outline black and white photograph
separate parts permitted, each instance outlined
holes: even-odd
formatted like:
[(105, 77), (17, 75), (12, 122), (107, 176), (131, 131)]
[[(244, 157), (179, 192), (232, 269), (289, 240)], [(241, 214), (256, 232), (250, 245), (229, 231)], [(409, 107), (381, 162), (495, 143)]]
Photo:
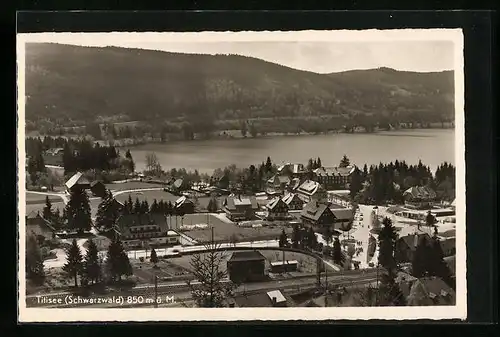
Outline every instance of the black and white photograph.
[(19, 320), (25, 322), (134, 321), (401, 319), (465, 319), (467, 314), (466, 257), (463, 38), (461, 29), (405, 29), (385, 30), (194, 32), (33, 33), (17, 35), (18, 90)]

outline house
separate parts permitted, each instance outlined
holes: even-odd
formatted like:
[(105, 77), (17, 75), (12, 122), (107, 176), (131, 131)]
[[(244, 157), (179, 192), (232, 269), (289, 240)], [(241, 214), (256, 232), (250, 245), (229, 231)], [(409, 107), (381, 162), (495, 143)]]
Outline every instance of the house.
[(85, 178), (81, 172), (76, 172), (65, 184), (65, 185), (68, 191), (70, 191), (76, 189), (90, 189), (90, 182)]
[(330, 208), (329, 208), (327, 203), (321, 203), (317, 201), (312, 201), (305, 205), (301, 213), (301, 219), (304, 226), (309, 226), (313, 227), (316, 231), (320, 232), (324, 232), (327, 227), (334, 230), (336, 217), (335, 216)]
[(285, 175), (275, 175), (268, 180), (267, 181), (267, 187), (270, 189), (278, 191), (284, 191), (291, 181), (289, 177)]
[(325, 202), (328, 200), (328, 196), (326, 190), (317, 182), (310, 180), (306, 180), (297, 188), (296, 192), (303, 201), (307, 203), (313, 200), (321, 202)]
[(293, 192), (294, 192), (298, 189), (301, 184), (301, 179), (297, 178), (293, 178), (288, 186), (288, 191)]
[(417, 246), (421, 240), (429, 240), (432, 238), (426, 233), (421, 233), (417, 233), (404, 236), (400, 238), (396, 241), (395, 252), (395, 258), (398, 263), (412, 262), (413, 256)]
[(248, 307), (260, 308), (271, 307), (294, 307), (295, 305), (293, 299), (288, 295), (283, 293), (279, 290), (274, 290), (272, 291), (253, 294), (245, 294), (239, 295), (227, 300), (228, 301), (227, 306), (230, 307), (239, 307), (243, 308)]
[(313, 170), (313, 179), (322, 185), (326, 189), (343, 189), (348, 188), (351, 180), (352, 174), (355, 170), (355, 166), (351, 165), (346, 167), (321, 167)]
[(351, 204), (350, 191), (348, 190), (333, 190), (335, 191), (328, 192), (328, 201), (346, 207), (350, 207), (353, 205)]
[(303, 200), (299, 198), (297, 194), (293, 193), (289, 193), (282, 198), (283, 202), (288, 205), (288, 210), (302, 210), (304, 204)]
[(45, 219), (41, 216), (39, 212), (31, 212), (26, 216), (25, 229), (25, 233), (34, 235), (36, 237), (42, 236), (46, 239), (50, 239), (54, 237), (55, 230), (49, 221)]
[(426, 186), (414, 186), (404, 191), (403, 196), (405, 200), (405, 206), (410, 208), (417, 209), (431, 208), (436, 200), (437, 196), (435, 191), (430, 188)]
[(176, 212), (176, 214), (191, 214), (195, 213), (195, 205), (193, 201), (184, 196), (182, 196), (176, 200), (174, 204), (174, 208)]
[(169, 229), (165, 215), (161, 214), (127, 214), (119, 217), (117, 222), (118, 224), (117, 234), (118, 234), (125, 247), (141, 247), (146, 244), (152, 246), (168, 245), (177, 244), (180, 242), (180, 235), (175, 231)]
[(229, 219), (233, 221), (250, 220), (254, 219), (255, 213), (259, 208), (257, 201), (255, 196), (240, 196), (230, 196), (226, 198), (223, 204), (223, 210), (226, 214)]
[(279, 166), (277, 170), (278, 174), (288, 176), (292, 178), (299, 178), (303, 177), (307, 174), (307, 170), (305, 168), (303, 164), (298, 163), (294, 164), (290, 163), (286, 163), (280, 166)]
[(456, 304), (456, 296), (455, 291), (440, 278), (438, 277), (425, 277), (415, 280), (412, 284), (409, 295), (407, 298), (407, 304), (410, 306), (439, 306), (437, 305), (452, 306)]
[(266, 205), (267, 215), (266, 219), (271, 221), (276, 220), (285, 220), (290, 218), (290, 216), (288, 212), (288, 206), (280, 197), (276, 197), (272, 200)]
[(179, 178), (179, 179), (174, 180), (170, 186), (171, 190), (176, 192), (180, 192), (186, 189), (186, 185), (184, 180)]
[(298, 261), (294, 260), (288, 260), (284, 261), (278, 261), (270, 262), (270, 272), (273, 273), (283, 273), (294, 272), (298, 270)]
[(232, 256), (227, 262), (227, 269), (230, 280), (236, 283), (259, 281), (265, 280), (265, 258), (259, 251), (240, 251), (238, 252), (233, 252)]
[(347, 231), (349, 231), (352, 227), (354, 217), (353, 213), (351, 209), (338, 206), (334, 204), (329, 204), (329, 207), (333, 214), (335, 218), (335, 224), (334, 228), (338, 230)]
[(106, 187), (102, 181), (92, 181), (94, 182), (90, 183), (90, 189), (93, 194), (98, 197), (103, 197), (106, 195), (106, 191), (107, 191)]

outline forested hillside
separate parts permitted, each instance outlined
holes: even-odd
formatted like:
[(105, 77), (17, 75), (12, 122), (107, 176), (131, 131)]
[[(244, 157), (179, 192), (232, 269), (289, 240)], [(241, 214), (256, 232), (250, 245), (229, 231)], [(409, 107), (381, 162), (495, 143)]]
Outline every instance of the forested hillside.
[(62, 126), (79, 126), (91, 123), (142, 121), (154, 131), (165, 130), (173, 132), (188, 128), (193, 132), (209, 131), (242, 127), (242, 123), (257, 125), (269, 132), (321, 131), (340, 128), (348, 124), (384, 124), (402, 122), (416, 122), (423, 123), (451, 121), (454, 115), (453, 72), (425, 73), (403, 72), (385, 68), (329, 74), (318, 74), (294, 69), (253, 58), (234, 55), (197, 55), (112, 47), (103, 48), (31, 43), (26, 45), (26, 119), (28, 129), (51, 129)]

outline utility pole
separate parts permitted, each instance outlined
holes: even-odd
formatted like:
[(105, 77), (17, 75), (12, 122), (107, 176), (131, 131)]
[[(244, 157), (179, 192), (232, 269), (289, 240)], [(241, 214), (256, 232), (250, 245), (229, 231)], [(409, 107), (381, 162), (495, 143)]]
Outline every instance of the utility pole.
[(379, 294), (379, 263), (377, 263), (376, 281), (376, 299), (375, 303), (377, 307), (378, 306)]
[(328, 274), (327, 267), (326, 263), (324, 263), (325, 267), (325, 307), (329, 306), (328, 305)]
[(158, 308), (158, 301), (157, 303), (158, 295), (158, 281), (157, 283), (158, 277), (155, 271), (154, 280), (154, 295), (155, 293), (154, 302), (154, 307), (157, 308)]

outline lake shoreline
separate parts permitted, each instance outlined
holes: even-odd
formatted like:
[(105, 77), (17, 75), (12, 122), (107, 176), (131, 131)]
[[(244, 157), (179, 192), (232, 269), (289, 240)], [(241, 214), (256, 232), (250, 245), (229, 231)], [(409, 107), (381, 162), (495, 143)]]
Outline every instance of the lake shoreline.
[(296, 134), (286, 133), (269, 133), (265, 135), (260, 135), (255, 137), (238, 135), (240, 136), (235, 136), (231, 135), (227, 136), (220, 135), (209, 138), (196, 138), (191, 140), (179, 139), (162, 141), (158, 139), (141, 141), (137, 143), (127, 144), (119, 144), (120, 140), (113, 141), (113, 145), (117, 148), (127, 148), (132, 149), (143, 146), (150, 145), (167, 145), (181, 143), (216, 141), (235, 141), (248, 140), (269, 139), (286, 137), (295, 138), (295, 137), (331, 135), (371, 135), (398, 132), (437, 130), (455, 130), (455, 127), (434, 127), (432, 128), (403, 128), (387, 130), (378, 130), (370, 132), (362, 131), (356, 131), (350, 132), (341, 130), (317, 133), (308, 133), (304, 132)]

